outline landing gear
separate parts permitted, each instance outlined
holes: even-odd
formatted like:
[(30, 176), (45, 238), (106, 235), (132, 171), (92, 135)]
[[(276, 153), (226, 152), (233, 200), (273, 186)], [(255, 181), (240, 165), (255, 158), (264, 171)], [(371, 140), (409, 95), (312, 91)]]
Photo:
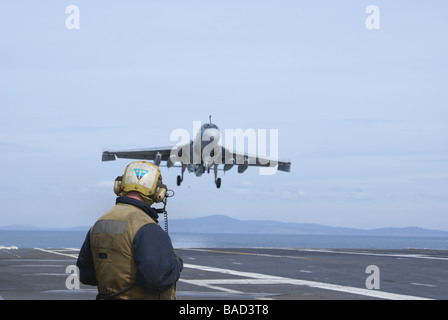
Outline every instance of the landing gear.
[[(197, 176), (201, 176), (205, 171), (209, 172), (210, 171), (210, 167), (206, 168), (202, 165), (194, 165), (198, 167), (196, 167), (188, 166), (188, 168), (189, 172), (195, 172)], [(216, 163), (214, 166), (215, 184), (218, 189), (221, 187), (221, 178), (218, 178), (218, 166)], [(182, 164), (182, 170), (181, 175), (177, 175), (177, 186), (180, 186), (183, 181), (183, 177), (185, 170), (187, 166), (188, 165)]]
[(215, 181), (216, 187), (219, 189), (221, 185), (221, 178), (217, 178), (218, 165), (215, 163), (214, 167)]
[(183, 176), (186, 168), (186, 166), (187, 165), (183, 164), (182, 165), (181, 177), (179, 174), (177, 177), (177, 186), (180, 186), (183, 180)]

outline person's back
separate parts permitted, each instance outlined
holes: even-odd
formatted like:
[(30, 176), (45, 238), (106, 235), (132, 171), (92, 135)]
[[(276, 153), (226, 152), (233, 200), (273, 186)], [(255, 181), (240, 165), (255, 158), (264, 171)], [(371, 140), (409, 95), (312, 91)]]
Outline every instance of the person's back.
[[(155, 209), (151, 208), (141, 193), (135, 191), (127, 192), (116, 191), (117, 195), (126, 194), (117, 198), (115, 206), (98, 220), (89, 231), (80, 252), (77, 264), (80, 271), (80, 281), (85, 284), (98, 286), (98, 299), (176, 299), (176, 284), (182, 269), (182, 261), (175, 253), (168, 235), (157, 223), (157, 214)], [(135, 173), (138, 179), (137, 171), (140, 175), (138, 182), (142, 181), (141, 167), (151, 169), (152, 164), (141, 161)], [(132, 163), (127, 168), (125, 173), (132, 174)], [(154, 199), (153, 193), (145, 195), (151, 199)]]

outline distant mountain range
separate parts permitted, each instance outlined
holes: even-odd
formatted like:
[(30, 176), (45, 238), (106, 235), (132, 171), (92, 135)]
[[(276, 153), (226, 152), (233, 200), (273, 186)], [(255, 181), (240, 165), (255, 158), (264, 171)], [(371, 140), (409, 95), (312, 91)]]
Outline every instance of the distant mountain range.
[(334, 227), (317, 224), (303, 223), (288, 223), (276, 221), (260, 220), (240, 220), (221, 215), (213, 215), (204, 217), (191, 219), (175, 219), (169, 220), (169, 232), (209, 233), (237, 233), (260, 234), (302, 234), (325, 235), (349, 235), (394, 236), (433, 236), (448, 237), (448, 231), (433, 230), (417, 227), (395, 228), (381, 228), (368, 230), (340, 227)]
[[(334, 227), (317, 224), (303, 223), (288, 223), (275, 221), (261, 220), (240, 220), (221, 215), (214, 215), (199, 218), (181, 219), (169, 219), (169, 233), (176, 233), (182, 232), (191, 233), (234, 233), (257, 234), (300, 234), (323, 235), (348, 235), (381, 236), (403, 236), (426, 237), (432, 236), (441, 237), (448, 237), (448, 231), (434, 230), (417, 227), (393, 228), (380, 228), (367, 230), (342, 227)], [(87, 231), (90, 226), (79, 226), (65, 229), (47, 228), (38, 228), (28, 225), (12, 225), (0, 227), (0, 230), (29, 230), (27, 231), (41, 230)]]

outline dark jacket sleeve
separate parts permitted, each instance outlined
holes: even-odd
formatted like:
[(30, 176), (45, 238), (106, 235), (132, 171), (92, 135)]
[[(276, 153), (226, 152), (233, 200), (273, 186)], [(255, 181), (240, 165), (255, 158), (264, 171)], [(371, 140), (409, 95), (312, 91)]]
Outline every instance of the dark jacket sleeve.
[(81, 248), (76, 265), (79, 269), (80, 282), (87, 285), (97, 285), (97, 283), (92, 254), (90, 242), (90, 231), (89, 231)]
[(140, 229), (135, 236), (133, 241), (134, 257), (137, 269), (136, 276), (136, 284), (150, 292), (162, 292), (167, 290), (175, 284), (178, 280), (183, 267), (182, 260), (176, 255), (172, 245), (171, 240), (166, 232), (161, 229), (157, 224), (147, 224)]

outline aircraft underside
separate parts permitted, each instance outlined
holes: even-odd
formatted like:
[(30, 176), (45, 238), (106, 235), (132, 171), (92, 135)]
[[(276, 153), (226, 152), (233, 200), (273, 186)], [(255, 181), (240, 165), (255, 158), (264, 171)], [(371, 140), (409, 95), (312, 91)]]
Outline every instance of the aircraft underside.
[[(201, 164), (182, 164), (182, 166), (181, 177), (179, 174), (177, 177), (177, 186), (180, 186), (183, 180), (183, 176), (185, 171), (185, 169), (187, 169), (189, 173), (193, 173), (197, 176), (200, 177), (204, 172), (210, 173), (210, 170), (211, 166), (207, 166), (207, 167)], [(214, 168), (215, 180), (215, 184), (217, 188), (220, 188), (221, 184), (221, 178), (217, 178), (217, 169), (218, 167), (215, 163)]]

